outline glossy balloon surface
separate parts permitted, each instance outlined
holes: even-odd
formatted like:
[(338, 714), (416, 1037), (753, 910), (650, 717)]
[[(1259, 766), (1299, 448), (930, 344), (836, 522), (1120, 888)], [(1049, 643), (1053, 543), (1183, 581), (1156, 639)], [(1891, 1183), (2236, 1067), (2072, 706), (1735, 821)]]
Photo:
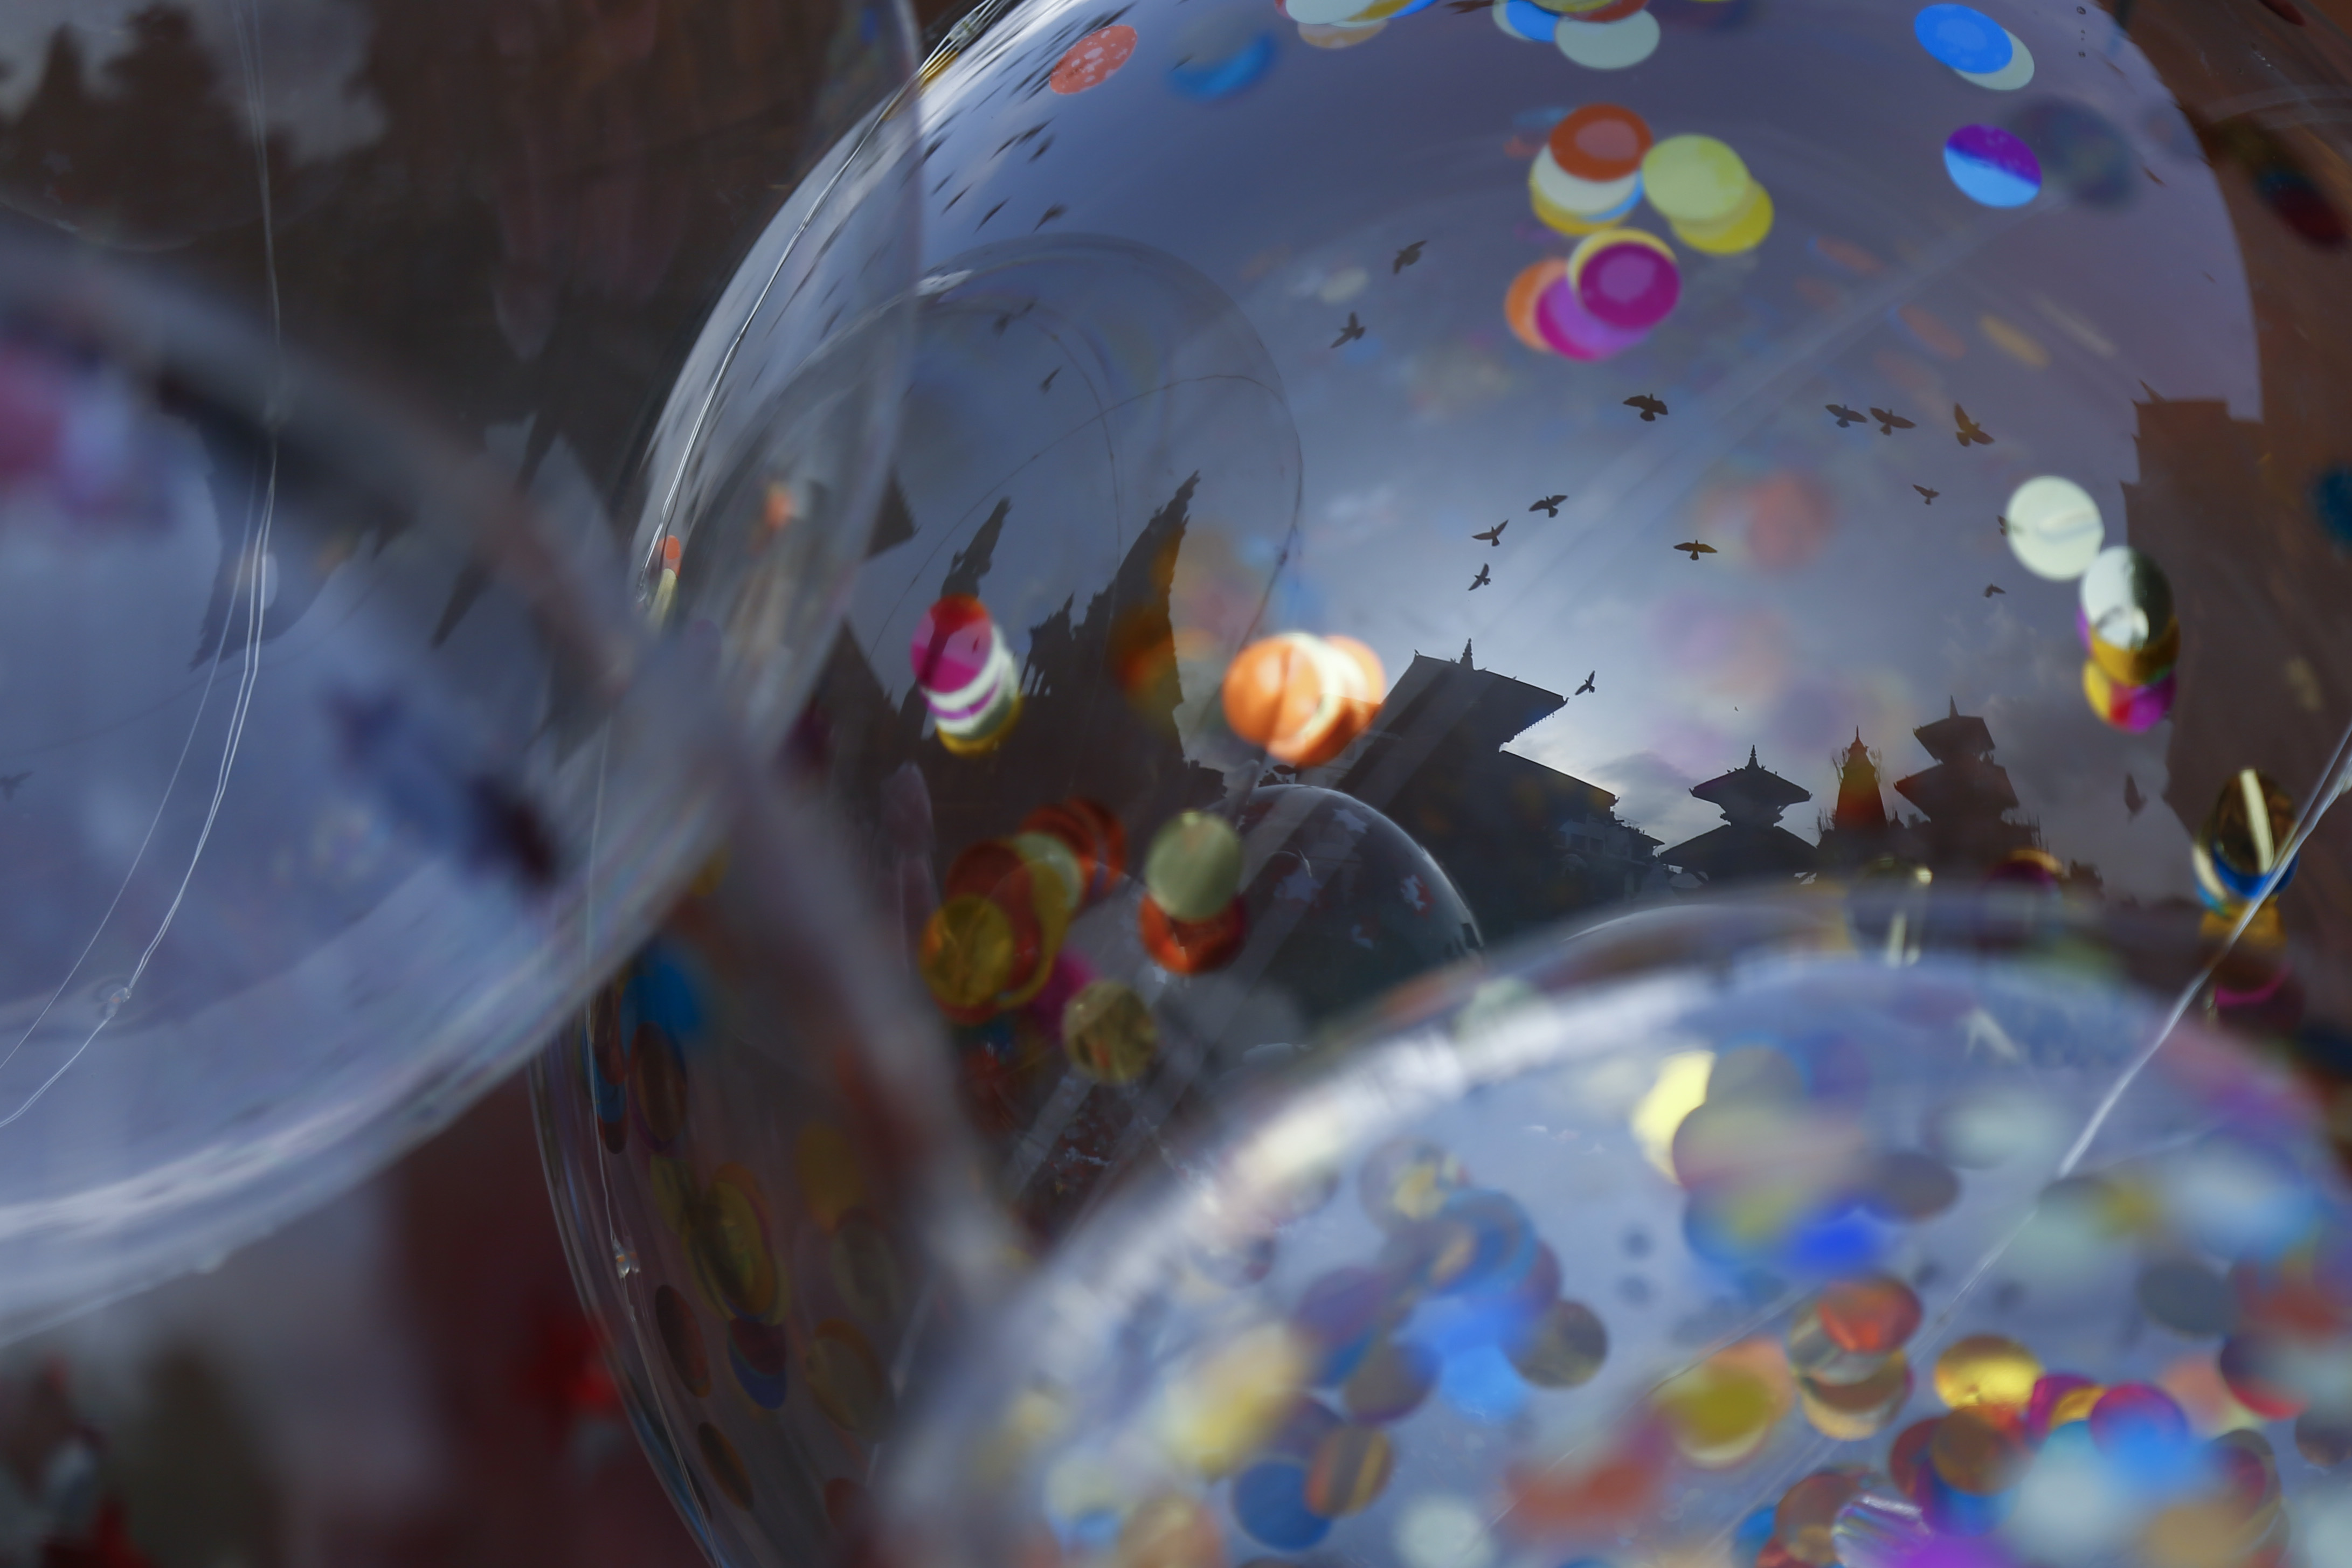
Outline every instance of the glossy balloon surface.
[[(2352, 677), (2345, 640), (2346, 162), (2320, 103), (2352, 81), (2352, 49), (2326, 18), (2287, 5), (1854, 8), (1769, 0), (1383, 5), (1149, 0), (1112, 11), (1037, 2), (975, 12), (924, 72), (919, 305), (887, 496), (786, 764), (835, 804), (985, 1151), (971, 1182), (1022, 1224), (1040, 1275), (918, 1438), (928, 1457), (889, 1521), (956, 1520), (956, 1539), (905, 1538), (918, 1555), (1208, 1563), (1332, 1550), (1426, 1568), (1749, 1543), (1739, 1559), (1906, 1565), (1932, 1533), (1990, 1542), (2031, 1458), (2170, 1427), (2216, 1441), (2210, 1387), (2136, 1349), (2010, 1332), (1998, 1282), (1920, 1280), (2047, 1204), (2090, 1227), (2064, 1147), (2008, 1147), (2042, 1116), (2079, 1130), (2178, 996), (2220, 1082), (2270, 1083), (2229, 1030), (2268, 1040), (2337, 1106), (2352, 906), (2337, 797)], [(1736, 966), (1741, 936), (1702, 922), (1668, 953), (1730, 988), (1634, 1042), (1593, 1043), (1578, 988), (1665, 961), (1636, 945), (1558, 947), (1579, 926), (1746, 889), (1837, 903), (1857, 998)], [(2118, 1396), (2098, 1427), (1975, 1415), (1895, 1444), (1927, 1413), (2011, 1409), (2026, 1359)], [(1335, 1342), (1304, 1372), (1277, 1319), (1359, 1310), (1429, 1327), (1415, 1349)], [(1300, 1131), (1342, 1197), (1264, 1192), (1246, 1163), (1273, 1126)], [(1479, 1093), (1382, 1031), (1443, 1012), (1495, 1063)], [(2156, 983), (2097, 910), (2140, 910), (2196, 960)], [(1623, 1243), (1609, 1195), (1639, 1195), (1651, 1267), (1540, 1288)], [(2116, 1160), (2161, 1159), (2165, 1074), (2107, 1128)], [(2200, 1474), (2293, 1468), (2291, 1427), (2193, 1453)], [(2053, 1333), (2105, 1334), (2132, 1293), (2119, 1272), (2094, 1281)], [(2341, 1201), (2316, 1122), (2280, 1135), (2319, 1207)], [(1384, 1255), (1348, 1207), (1369, 1163), (1407, 1236)], [(2245, 1562), (2275, 1545), (2268, 1481), (2220, 1529)], [(1687, 1119), (1719, 1061), (1773, 1111)], [(1494, 1533), (1519, 1463), (1570, 1478), (1525, 1502), (1541, 1528)], [(1361, 1120), (1311, 1112), (1427, 1070), (1429, 1083)], [(1588, 1056), (1631, 1082), (1585, 1103), (1546, 1085)], [(1931, 907), (1967, 925), (1966, 951), (1911, 962)], [(2199, 1288), (2157, 1275), (2165, 1322), (2200, 1322)], [(2063, 981), (2000, 956), (2022, 943), (2082, 960)], [(1849, 1458), (1898, 1487), (1852, 1478), (1791, 1489)], [(1411, 1424), (1444, 1428), (1420, 1482)], [(2199, 1281), (2242, 1259), (2207, 1234)], [(2085, 1031), (2072, 1042), (2026, 1039), (2057, 1015)], [(1571, 1428), (1607, 1444), (1559, 1470)], [(1463, 1232), (1422, 1233), (1458, 1192)]]

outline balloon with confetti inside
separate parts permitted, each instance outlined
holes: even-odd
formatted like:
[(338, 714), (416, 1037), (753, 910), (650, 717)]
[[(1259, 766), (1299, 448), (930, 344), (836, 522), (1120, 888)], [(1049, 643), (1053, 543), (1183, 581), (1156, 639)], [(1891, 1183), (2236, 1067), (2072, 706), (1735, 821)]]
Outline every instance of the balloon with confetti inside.
[[(891, 1550), (951, 1564), (1008, 1563), (1024, 1541), (1124, 1538), (1179, 1509), (1250, 1553), (1318, 1550), (1372, 1563), (1718, 1560), (1890, 1568), (2168, 1560), (2186, 1531), (2231, 1563), (2280, 1563), (2308, 1530), (2326, 1541), (2346, 1495), (2341, 1424), (2352, 1407), (2352, 1145), (2329, 1125), (2329, 1090), (2168, 997), (2209, 995), (2201, 949), (2146, 926), (2047, 914), (1988, 945), (1993, 905), (1921, 909), (1897, 962), (1855, 939), (1859, 909), (1820, 904), (1662, 913), (1426, 988), (1370, 1023), (1288, 1097), (1257, 1105), (1099, 1214), (1030, 1291), (980, 1329), (898, 1457), (885, 1505)], [(1211, 1265), (1246, 1250), (1246, 1272)]]
[[(921, 1350), (1023, 1383), (996, 1426), (962, 1427), (958, 1468), (1005, 1532), (932, 1497), (945, 1545), (995, 1564), (1391, 1561), (1415, 1568), (2286, 1568), (2331, 1517), (2305, 1463), (2346, 1430), (2310, 1367), (2298, 1283), (2257, 1312), (2249, 1271), (2283, 1265), (2335, 1131), (2264, 1132), (2265, 1095), (2339, 1095), (2352, 1020), (2352, 882), (2334, 870), (2352, 706), (2352, 316), (2342, 287), (2346, 68), (2313, 6), (1935, 3), (1835, 7), (1810, 0), (1148, 0), (1085, 11), (1022, 0), (950, 19), (907, 118), (919, 161), (910, 371), (874, 526), (830, 591), (838, 630), (694, 612), (707, 555), (641, 556), (682, 645), (763, 646), (810, 680), (772, 768), (833, 811), (848, 883), (803, 890), (812, 923), (869, 929), (908, 1018), (829, 1020), (828, 1051), (910, 1050), (938, 1071), (965, 1143), (939, 1183), (994, 1215), (978, 1244), (924, 1230), (892, 1275), (845, 1241), (841, 1301), (758, 1318), (750, 1216), (783, 1228), (782, 1145), (696, 1155), (696, 1075), (731, 1082), (730, 1045), (602, 1027), (566, 1037), (573, 1189), (641, 1180), (649, 1215), (709, 1203), (694, 1275), (730, 1315), (701, 1324), (712, 1388), (737, 1398), (730, 1325), (755, 1385), (831, 1443), (814, 1474), (716, 1416), (766, 1518), (902, 1451), (927, 1403)], [(961, 1311), (890, 1334), (850, 1301), (986, 1300), (1024, 1272), (1020, 1319), (958, 1347)], [(832, 279), (868, 252), (814, 233), (769, 292), (858, 322)], [(928, 1156), (859, 1132), (897, 1091), (842, 1107), (870, 1197)], [(829, 1186), (785, 1271), (830, 1281), (847, 1207)], [(2164, 1026), (2235, 1054), (2164, 1047), (2084, 1155), (2070, 1144)], [(683, 1401), (661, 1413), (705, 1510), (731, 1509)], [(1553, 1019), (1604, 998), (1627, 1011), (1622, 1051)], [(1709, 1002), (1652, 1006), (1659, 941)], [(789, 1028), (739, 996), (750, 958), (708, 983), (725, 1015)], [(1143, 1205), (1164, 1181), (1217, 1209), (1219, 1230)], [(1831, 912), (1838, 938), (1796, 957), (1764, 938)], [(1685, 928), (1694, 910), (1748, 893), (1775, 910)], [(2135, 1176), (2226, 1128), (2227, 1158)], [(710, 1197), (726, 1163), (759, 1175), (760, 1202)], [(1363, 1121), (1280, 1120), (1326, 1092)], [(791, 1082), (821, 1100), (844, 1060), (830, 1053)], [(785, 486), (783, 539), (823, 498)], [(743, 1105), (792, 1094), (745, 1066)]]

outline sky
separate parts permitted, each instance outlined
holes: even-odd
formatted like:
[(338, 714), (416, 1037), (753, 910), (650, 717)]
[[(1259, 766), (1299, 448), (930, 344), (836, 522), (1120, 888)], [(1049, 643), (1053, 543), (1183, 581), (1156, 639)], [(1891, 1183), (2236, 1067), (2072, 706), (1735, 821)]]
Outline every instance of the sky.
[[(2137, 475), (2135, 399), (2224, 399), (2238, 418), (2261, 417), (2250, 298), (2220, 193), (2164, 88), (2104, 16), (2054, 4), (1985, 5), (2036, 57), (2035, 79), (2017, 93), (1978, 88), (1929, 58), (1911, 35), (1911, 8), (1790, 0), (1657, 0), (1662, 46), (1642, 65), (1602, 73), (1501, 33), (1484, 12), (1432, 7), (1346, 50), (1311, 47), (1281, 14), (1213, 0), (1139, 0), (1136, 5), (1030, 6), (989, 35), (924, 96), (926, 265), (947, 270), (982, 246), (1108, 236), (1160, 253), (1224, 294), (1218, 353), (1273, 369), (1300, 454), (1295, 520), (1264, 451), (1234, 452), (1226, 485), (1255, 498), (1196, 527), (1201, 544), (1268, 594), (1268, 620), (1369, 642), (1395, 677), (1416, 652), (1459, 656), (1566, 695), (1592, 672), (1597, 685), (1512, 747), (1620, 794), (1620, 813), (1671, 844), (1718, 821), (1688, 786), (1758, 756), (1814, 795), (1785, 820), (1806, 838), (1835, 796), (1830, 757), (1860, 732), (1894, 779), (1930, 762), (1908, 731), (1958, 706), (1985, 716), (2022, 801), (2061, 856), (2096, 862), (2112, 890), (2147, 897), (2186, 892), (2186, 833), (2161, 803), (2167, 727), (2135, 737), (2106, 728), (2082, 696), (2074, 584), (2037, 580), (2010, 552), (1996, 518), (2022, 480), (2055, 473), (2094, 495), (2110, 543), (2126, 542), (2123, 486)], [(1683, 299), (1646, 342), (1601, 365), (1538, 354), (1512, 337), (1501, 299), (1518, 270), (1569, 246), (1531, 215), (1527, 157), (1551, 119), (1598, 100), (1633, 108), (1658, 135), (1705, 133), (1731, 144), (1775, 202), (1775, 227), (1754, 252), (1718, 259), (1679, 247)], [(1960, 125), (2071, 115), (2079, 132), (2032, 204), (2004, 212), (1971, 203), (1946, 174), (1941, 144)], [(1086, 335), (1176, 364), (1188, 398), (1264, 376), (1205, 377), (1198, 328), (1141, 287), (1043, 299)], [(1017, 507), (999, 553), (1004, 591), (1080, 591), (1084, 519)], [(881, 649), (881, 599), (916, 599), (986, 510), (975, 503), (870, 567), (855, 622)], [(1073, 41), (1110, 21), (1136, 29), (1134, 55), (1097, 87), (1063, 95), (1044, 78)], [(1206, 100), (1181, 91), (1177, 66), (1234, 56), (1264, 36), (1272, 64), (1240, 91)], [(987, 415), (1043, 450), (1071, 436), (1048, 392), (1030, 416), (1010, 402)], [(1914, 429), (1838, 428), (1826, 402), (1903, 413)], [(1965, 448), (1954, 437), (1957, 402), (1996, 438)], [(1670, 411), (1645, 423), (1622, 401), (1643, 392)], [(1189, 446), (1214, 481), (1219, 443)], [(1552, 519), (1528, 504), (1555, 492), (1570, 497)], [(1690, 538), (1717, 548), (1696, 562), (1669, 547)], [(2152, 805), (2126, 817), (2126, 774)], [(1631, 221), (1673, 242), (1646, 205)], [(1509, 517), (1499, 546), (1468, 538)], [(1363, 338), (1334, 345), (1351, 314)]]

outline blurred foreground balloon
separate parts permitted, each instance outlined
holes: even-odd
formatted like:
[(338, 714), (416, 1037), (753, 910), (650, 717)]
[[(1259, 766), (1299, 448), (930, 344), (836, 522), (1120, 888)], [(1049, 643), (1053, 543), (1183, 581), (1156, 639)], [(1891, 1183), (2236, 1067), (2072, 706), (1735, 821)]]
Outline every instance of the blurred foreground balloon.
[[(734, 760), (688, 649), (653, 650), (635, 634), (610, 554), (581, 559), (514, 497), (381, 397), (348, 382), (250, 322), (13, 228), (0, 236), (0, 577), (16, 589), (0, 643), (0, 757), (9, 768), (1, 831), (10, 892), (0, 924), (0, 1333), (14, 1332), (212, 1257), (331, 1196), (457, 1113), (637, 939), (709, 841)], [(482, 587), (462, 627), (436, 635), (450, 581), (470, 573)]]
[[(1491, 973), (1426, 989), (1348, 1052), (1103, 1211), (971, 1341), (955, 1375), (919, 1412), (886, 1496), (886, 1561), (989, 1564), (1171, 1552), (1189, 1563), (1315, 1550), (1370, 1563), (1716, 1561), (1888, 1568), (2104, 1562), (2281, 1563), (2306, 1529), (2325, 1542), (2347, 1497), (2341, 1431), (2352, 1406), (2352, 1162), (2330, 1122), (2345, 1089), (2304, 1081), (2271, 1049), (2180, 1017), (2158, 986), (2208, 996), (2203, 952), (2176, 926), (2043, 920), (2021, 948), (1982, 939), (1995, 905), (1927, 908), (1914, 955), (1895, 964), (1858, 952), (1843, 908), (1730, 904), (1627, 918)], [(1999, 1137), (1963, 1147), (1937, 1130), (1975, 1119)], [(1967, 1048), (1982, 1019), (2013, 1044), (2002, 1056)], [(1643, 1157), (1652, 1129), (1670, 1132), (1670, 1172)]]

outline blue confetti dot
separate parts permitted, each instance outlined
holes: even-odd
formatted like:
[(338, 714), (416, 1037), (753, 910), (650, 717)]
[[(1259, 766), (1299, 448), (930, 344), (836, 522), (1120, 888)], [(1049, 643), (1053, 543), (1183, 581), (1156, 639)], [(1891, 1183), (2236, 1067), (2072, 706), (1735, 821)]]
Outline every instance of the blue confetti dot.
[(1232, 1507), (1235, 1520), (1251, 1537), (1277, 1551), (1302, 1551), (1319, 1542), (1329, 1529), (1329, 1521), (1311, 1512), (1305, 1497), (1306, 1469), (1295, 1461), (1275, 1460), (1255, 1464), (1236, 1477), (1233, 1484)]
[(1915, 21), (1915, 33), (1920, 44), (1934, 59), (1955, 70), (1976, 75), (1994, 73), (2010, 65), (2015, 49), (2007, 32), (1985, 15), (1969, 6), (1957, 4), (1936, 4), (1921, 9)]
[(1732, 1561), (1735, 1568), (1755, 1568), (1765, 1547), (1772, 1538), (1776, 1522), (1776, 1509), (1770, 1505), (1754, 1511), (1742, 1520), (1735, 1532), (1732, 1543)]
[(1559, 18), (1556, 14), (1528, 0), (1505, 0), (1504, 17), (1512, 35), (1535, 42), (1550, 42), (1554, 40)]
[(1439, 1388), (1446, 1401), (1465, 1415), (1483, 1421), (1502, 1421), (1517, 1413), (1528, 1402), (1530, 1389), (1499, 1346), (1488, 1343), (1446, 1357), (1441, 1374)]
[(1262, 78), (1276, 60), (1276, 43), (1270, 34), (1260, 33), (1239, 50), (1223, 58), (1207, 61), (1188, 60), (1171, 68), (1170, 84), (1183, 96), (1207, 102), (1236, 95)]
[(1962, 193), (1981, 204), (2000, 208), (2021, 206), (2040, 193), (2042, 172), (2038, 160), (2023, 141), (2006, 131), (1982, 124), (1960, 127), (1947, 141), (1943, 156), (1949, 176)]

